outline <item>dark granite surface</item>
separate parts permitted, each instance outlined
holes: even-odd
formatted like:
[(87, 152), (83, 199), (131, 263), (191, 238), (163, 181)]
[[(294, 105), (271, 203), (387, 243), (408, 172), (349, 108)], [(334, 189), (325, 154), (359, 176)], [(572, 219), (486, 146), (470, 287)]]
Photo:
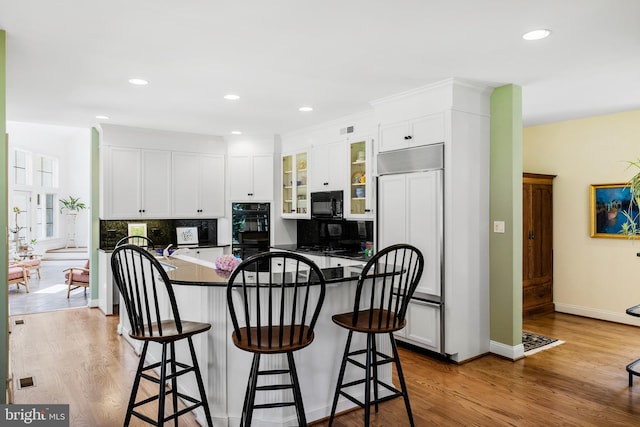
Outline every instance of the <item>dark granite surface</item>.
[(366, 263), (372, 256), (366, 256), (363, 252), (354, 250), (344, 249), (336, 249), (312, 247), (308, 248), (301, 248), (294, 244), (283, 244), (281, 245), (273, 245), (269, 248), (280, 250), (284, 250), (303, 254), (307, 254), (321, 256), (328, 256), (359, 261)]

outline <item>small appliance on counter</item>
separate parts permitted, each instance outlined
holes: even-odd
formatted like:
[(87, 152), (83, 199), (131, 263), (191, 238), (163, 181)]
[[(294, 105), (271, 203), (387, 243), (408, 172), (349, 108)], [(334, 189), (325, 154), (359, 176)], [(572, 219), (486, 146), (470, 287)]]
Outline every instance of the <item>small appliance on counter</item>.
[(311, 219), (328, 219), (339, 220), (343, 219), (343, 191), (327, 191), (325, 192), (315, 192), (311, 193)]

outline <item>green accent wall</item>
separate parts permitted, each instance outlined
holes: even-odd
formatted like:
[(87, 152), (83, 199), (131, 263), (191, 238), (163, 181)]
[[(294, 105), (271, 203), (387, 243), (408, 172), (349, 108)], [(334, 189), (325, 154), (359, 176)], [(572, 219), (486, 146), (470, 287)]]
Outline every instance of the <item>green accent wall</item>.
[[(2, 146), (0, 153), (1, 160), (0, 183), (2, 190), (3, 197), (0, 197), (0, 228), (5, 236), (4, 246), (5, 250), (0, 258), (0, 270), (3, 271), (3, 277), (7, 278), (8, 270), (8, 233), (5, 231), (8, 230), (8, 141), (6, 135), (6, 36), (5, 30), (0, 30), (0, 138)], [(0, 383), (7, 385), (9, 368), (8, 364), (9, 334), (8, 301), (8, 286), (0, 286), (0, 319), (4, 319), (0, 324), (0, 333), (5, 338), (2, 342), (0, 350)], [(7, 399), (6, 392), (1, 393), (0, 403), (7, 404)]]
[(90, 216), (91, 228), (89, 240), (89, 252), (91, 271), (90, 284), (91, 282), (91, 301), (97, 303), (99, 296), (98, 250), (100, 241), (100, 225), (99, 216), (100, 208), (99, 175), (99, 134), (96, 128), (91, 127), (91, 146), (90, 155), (91, 159), (90, 184), (91, 188), (90, 205)]
[(505, 221), (505, 233), (490, 233), (490, 340), (510, 346), (521, 344), (522, 340), (522, 152), (522, 88), (513, 84), (495, 88), (491, 96), (491, 113), (490, 128), (491, 136), (490, 159), (490, 216), (492, 230), (494, 221)]

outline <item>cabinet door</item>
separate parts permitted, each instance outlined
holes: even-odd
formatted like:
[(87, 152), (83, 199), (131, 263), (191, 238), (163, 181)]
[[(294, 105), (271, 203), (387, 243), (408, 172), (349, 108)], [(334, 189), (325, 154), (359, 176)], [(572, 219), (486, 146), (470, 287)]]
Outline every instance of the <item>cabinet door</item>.
[(405, 211), (406, 201), (406, 179), (404, 175), (388, 175), (380, 177), (378, 182), (380, 204), (378, 212), (378, 229), (380, 230), (378, 238), (378, 248), (381, 249), (396, 243), (406, 243), (407, 228)]
[(346, 174), (348, 170), (348, 145), (347, 140), (314, 147), (311, 151), (309, 178), (310, 179), (311, 191), (321, 191), (344, 190), (347, 188), (347, 179)]
[(147, 217), (154, 218), (168, 218), (171, 214), (171, 199), (170, 195), (172, 178), (171, 167), (171, 153), (167, 151), (141, 151), (141, 158), (142, 165), (141, 176), (142, 185), (141, 198), (141, 204), (142, 214)]
[(444, 142), (444, 113), (437, 113), (416, 118), (409, 121), (409, 134), (412, 138), (408, 141), (410, 146), (417, 146), (426, 145)]
[(230, 199), (234, 201), (245, 201), (251, 199), (251, 193), (253, 193), (253, 182), (252, 157), (248, 155), (242, 156), (233, 155), (228, 158), (230, 186)]
[(405, 138), (409, 135), (408, 122), (406, 121), (398, 122), (380, 125), (379, 146), (379, 151), (381, 152), (399, 149), (408, 147), (408, 140)]
[(523, 184), (523, 285), (535, 285), (552, 282), (553, 267), (552, 244), (553, 231), (552, 226), (552, 186), (540, 184)]
[(441, 278), (440, 273), (442, 257), (442, 215), (443, 209), (442, 190), (442, 171), (431, 171), (429, 172), (406, 174), (406, 213), (407, 231), (406, 242), (416, 247), (422, 252), (425, 262), (424, 271), (416, 291), (431, 295), (441, 296)]
[(273, 157), (270, 153), (269, 155), (257, 155), (253, 157), (252, 168), (252, 191), (254, 200), (267, 201), (271, 201), (273, 198)]
[(199, 155), (199, 167), (198, 186), (199, 190), (198, 199), (198, 215), (209, 217), (224, 217), (225, 213), (225, 162), (223, 156), (205, 155)]
[(116, 147), (109, 147), (109, 154), (107, 178), (105, 184), (107, 197), (106, 204), (109, 217), (118, 219), (125, 218), (134, 218), (140, 215), (141, 186), (140, 177), (140, 150)]
[(425, 348), (436, 352), (440, 352), (441, 333), (440, 328), (440, 312), (441, 308), (436, 304), (432, 304), (424, 301), (412, 300), (409, 304), (407, 315), (406, 338), (416, 343)]
[(310, 191), (327, 191), (329, 187), (328, 167), (329, 161), (329, 150), (324, 146), (316, 146), (311, 149), (309, 155), (309, 169), (308, 174)]
[(199, 204), (199, 156), (191, 153), (174, 153), (172, 155), (172, 170), (173, 174), (172, 195), (172, 215), (175, 217), (192, 218), (198, 214)]

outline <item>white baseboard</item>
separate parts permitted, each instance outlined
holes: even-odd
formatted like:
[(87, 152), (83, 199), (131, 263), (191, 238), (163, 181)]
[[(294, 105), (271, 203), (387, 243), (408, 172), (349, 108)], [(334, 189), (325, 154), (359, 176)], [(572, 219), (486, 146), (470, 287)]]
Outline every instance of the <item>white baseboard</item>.
[(517, 360), (524, 357), (524, 347), (522, 343), (514, 346), (510, 346), (505, 344), (494, 341), (490, 341), (490, 352), (506, 358), (512, 360)]
[(95, 308), (99, 306), (99, 300), (97, 299), (93, 299), (89, 301), (88, 307), (93, 308)]
[(590, 318), (636, 326), (640, 326), (640, 318), (628, 315), (624, 311), (618, 312), (614, 312), (586, 307), (577, 306), (568, 304), (554, 303), (556, 312), (577, 315)]

